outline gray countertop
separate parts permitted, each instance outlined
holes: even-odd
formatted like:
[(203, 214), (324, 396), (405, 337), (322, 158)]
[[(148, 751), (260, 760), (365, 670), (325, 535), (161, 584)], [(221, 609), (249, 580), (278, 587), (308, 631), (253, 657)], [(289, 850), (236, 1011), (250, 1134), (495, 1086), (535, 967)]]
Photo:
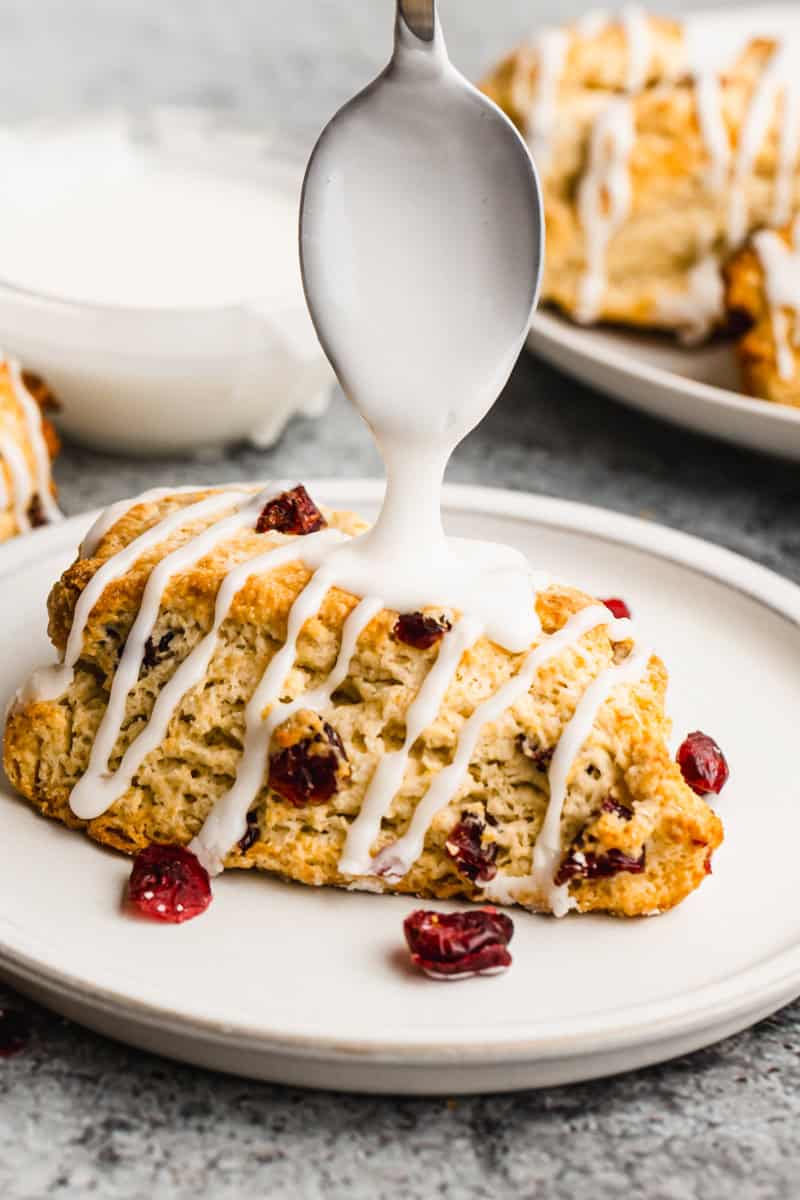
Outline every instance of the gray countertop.
[[(605, 1081), (524, 1094), (443, 1101), (334, 1096), (251, 1083), (161, 1061), (87, 1033), (0, 988), (0, 1003), (24, 1006), (32, 1014), (33, 1038), (25, 1051), (0, 1063), (0, 1195), (5, 1200), (92, 1196), (124, 1200), (282, 1196), (332, 1200), (365, 1197), (519, 1197), (560, 1200), (597, 1195), (675, 1200), (795, 1197), (800, 1193), (800, 1003), (747, 1032), (682, 1060)], [(0, 105), (13, 115), (118, 102), (186, 101), (217, 104), (253, 116), (277, 116), (306, 145), (334, 106), (371, 74), (387, 48), (387, 0), (229, 0), (225, 6), (186, 0), (119, 0), (103, 5), (87, 0), (0, 0)], [(455, 455), (448, 478), (553, 494), (644, 516), (724, 544), (798, 580), (800, 576), (800, 478), (796, 467), (747, 454), (670, 428), (608, 401), (524, 355), (497, 407)], [(273, 472), (300, 478), (378, 474), (378, 462), (365, 429), (339, 396), (321, 423), (293, 422), (279, 445), (267, 453), (240, 448), (201, 463), (121, 461), (68, 446), (56, 469), (64, 507), (71, 514), (157, 483), (264, 476)], [(535, 20), (582, 11), (581, 3), (443, 2), (452, 55), (472, 73)]]

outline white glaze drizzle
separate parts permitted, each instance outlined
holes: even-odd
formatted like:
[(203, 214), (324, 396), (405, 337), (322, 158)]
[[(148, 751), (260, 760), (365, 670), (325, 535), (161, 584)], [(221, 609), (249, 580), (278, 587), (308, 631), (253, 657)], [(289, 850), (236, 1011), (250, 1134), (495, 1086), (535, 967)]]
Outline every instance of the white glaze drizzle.
[[(483, 631), (479, 623), (467, 618), (459, 621), (453, 630), (443, 638), (435, 661), (405, 716), (406, 730), (403, 744), (399, 750), (385, 753), (377, 764), (357, 817), (351, 825), (338, 867), (342, 874), (360, 875), (376, 873), (370, 849), (393, 799), (402, 784), (413, 746), (422, 733), (434, 721), (464, 653), (477, 641)], [(411, 865), (412, 859), (399, 874), (404, 875)]]
[(346, 679), (359, 637), (374, 618), (385, 607), (382, 599), (373, 595), (361, 599), (348, 617), (343, 627), (340, 647), (334, 667), (326, 678), (314, 688), (307, 690), (292, 700), (279, 701), (272, 705), (264, 722), (264, 736), (268, 744), (277, 727), (300, 710), (323, 711), (328, 706), (335, 691)]
[(587, 170), (580, 182), (578, 196), (578, 212), (584, 234), (586, 266), (579, 287), (576, 314), (577, 321), (588, 323), (597, 318), (606, 284), (606, 256), (609, 242), (629, 213), (631, 198), (631, 186), (629, 174), (629, 157), (634, 141), (633, 107), (630, 97), (620, 96), (612, 99), (594, 121), (590, 138)]
[[(221, 871), (224, 857), (245, 832), (247, 812), (263, 783), (269, 740), (267, 733), (266, 711), (279, 699), (295, 660), (299, 635), (306, 622), (316, 614), (333, 582), (332, 574), (324, 568), (318, 568), (293, 604), (289, 614), (285, 642), (270, 661), (245, 710), (245, 727), (242, 752), (234, 785), (218, 800), (190, 847), (211, 874)], [(298, 547), (296, 553), (309, 566), (309, 547), (307, 538), (302, 548)]]
[(728, 243), (734, 248), (740, 245), (747, 233), (749, 213), (747, 191), (747, 185), (752, 175), (757, 158), (775, 114), (778, 90), (784, 84), (789, 63), (788, 48), (782, 43), (775, 50), (758, 78), (739, 137), (739, 141), (734, 161), (728, 200), (727, 227)]
[(714, 67), (697, 70), (694, 81), (695, 97), (699, 127), (709, 158), (707, 182), (710, 191), (717, 195), (724, 187), (729, 176), (731, 152), (730, 140), (722, 109), (722, 96), (719, 77)]
[(61, 663), (35, 672), (21, 694), (21, 699), (52, 700), (61, 695), (71, 684), (75, 666), (82, 650), (84, 633), (91, 612), (107, 586), (124, 575), (140, 557), (164, 541), (177, 530), (191, 523), (211, 517), (232, 506), (236, 500), (236, 494), (221, 491), (201, 501), (176, 510), (139, 536), (101, 565), (81, 593), (75, 606), (69, 635)]
[(620, 14), (620, 20), (626, 36), (627, 44), (627, 65), (625, 83), (625, 90), (632, 93), (640, 91), (647, 82), (651, 53), (651, 45), (649, 19), (643, 8), (635, 4), (625, 5)]
[[(568, 885), (555, 886), (554, 880), (561, 858), (560, 826), (570, 773), (596, 721), (601, 708), (618, 685), (638, 680), (646, 668), (650, 658), (649, 649), (636, 648), (623, 663), (606, 668), (589, 686), (579, 702), (573, 716), (562, 733), (549, 768), (548, 777), (550, 796), (543, 826), (534, 847), (532, 877), (539, 892), (548, 895), (549, 904), (555, 915), (563, 915), (568, 894)], [(609, 636), (619, 636), (622, 623)]]
[(28, 440), (34, 458), (35, 472), (30, 484), (29, 501), (36, 492), (46, 520), (53, 524), (64, 518), (51, 494), (51, 463), (42, 428), (42, 415), (40, 407), (25, 385), (19, 363), (13, 359), (6, 359), (14, 394), (21, 407)]
[(43, 433), (41, 409), (25, 385), (19, 363), (0, 352), (0, 360), (7, 368), (13, 396), (19, 405), (28, 446), (34, 462), (33, 473), (30, 468), (24, 449), (9, 433), (0, 434), (0, 458), (5, 464), (11, 477), (11, 495), (4, 477), (0, 502), (4, 508), (11, 504), (18, 532), (24, 533), (32, 529), (29, 511), (32, 500), (37, 496), (44, 516), (49, 523), (59, 522), (63, 517), (52, 495), (52, 482), (50, 458)]
[[(600, 710), (616, 687), (624, 683), (632, 683), (642, 677), (650, 659), (650, 650), (637, 648), (621, 663), (607, 668), (589, 685), (561, 736), (549, 768), (548, 777), (550, 795), (544, 822), (534, 846), (531, 876), (495, 878), (484, 890), (484, 898), (500, 903), (513, 902), (516, 898), (533, 893), (556, 916), (564, 916), (570, 907), (569, 882), (556, 887), (555, 880), (562, 856), (560, 828), (570, 774), (595, 723)], [(612, 622), (610, 637), (626, 636), (623, 630), (629, 621)]]
[(534, 94), (528, 110), (526, 134), (533, 158), (540, 171), (546, 171), (552, 154), (552, 140), (557, 112), (557, 96), (569, 42), (569, 33), (564, 29), (548, 28), (540, 34), (536, 41), (535, 56), (537, 67), (537, 76)]
[[(246, 816), (262, 785), (271, 735), (278, 722), (287, 718), (287, 707), (272, 714), (295, 660), (297, 640), (305, 622), (317, 613), (329, 589), (335, 586), (357, 594), (375, 595), (369, 584), (375, 580), (375, 558), (369, 554), (369, 533), (315, 559), (307, 537), (295, 549), (296, 557), (317, 570), (293, 604), (289, 614), (286, 641), (269, 664), (245, 710), (244, 748), (233, 787), (218, 801), (191, 847), (211, 873), (218, 873), (226, 854), (245, 832)], [(409, 579), (408, 563), (383, 562), (377, 575), (387, 603), (401, 612), (414, 608), (428, 584), (423, 577)], [(474, 578), (475, 595), (471, 600), (484, 602), (483, 617), (466, 614), (460, 623), (461, 632), (451, 645), (459, 647), (462, 635), (471, 645), (484, 629), (497, 631), (500, 641), (513, 641), (520, 636), (525, 625), (539, 624), (529, 616), (516, 633), (511, 622), (504, 632), (488, 590), (481, 594), (480, 579)], [(440, 670), (436, 670), (442, 650), (418, 700), (420, 718), (439, 706), (434, 698), (440, 690), (442, 697), (462, 654), (446, 647)], [(501, 596), (513, 584), (513, 578), (504, 581), (502, 568), (492, 571), (493, 589)], [(452, 577), (453, 590), (457, 594), (465, 584), (460, 571)], [(416, 725), (419, 719), (407, 714), (407, 723)], [(526, 605), (532, 610), (532, 596), (529, 590)], [(307, 706), (308, 696), (300, 706)]]
[[(98, 801), (89, 808), (88, 797), (85, 811), (78, 815), (89, 817), (100, 815), (131, 786), (135, 774), (148, 754), (159, 747), (166, 736), (172, 719), (179, 704), (188, 691), (202, 682), (219, 641), (219, 632), (230, 611), (235, 598), (251, 578), (298, 560), (297, 547), (293, 541), (281, 546), (272, 547), (260, 555), (239, 564), (226, 575), (216, 596), (214, 617), (211, 628), (180, 664), (158, 693), (149, 720), (133, 742), (128, 746), (114, 775), (103, 775), (94, 783), (98, 790)], [(341, 536), (331, 529), (308, 535), (316, 543), (335, 544)]]
[[(632, 195), (629, 172), (629, 159), (635, 139), (633, 96), (646, 85), (651, 55), (651, 38), (648, 15), (639, 5), (627, 5), (620, 14), (620, 21), (627, 40), (627, 61), (624, 87), (628, 95), (613, 97), (594, 120), (589, 138), (588, 165), (578, 187), (578, 212), (585, 243), (585, 270), (579, 283), (575, 316), (580, 323), (590, 323), (598, 318), (606, 283), (606, 259), (609, 243), (629, 213)], [(577, 28), (582, 36), (593, 36), (608, 22), (604, 13), (578, 23)], [(552, 126), (554, 114), (549, 119)]]
[[(614, 622), (604, 605), (593, 605), (578, 612), (559, 630), (545, 639), (529, 653), (517, 673), (477, 707), (462, 727), (452, 762), (438, 773), (428, 790), (418, 803), (408, 829), (401, 838), (384, 849), (372, 863), (356, 860), (361, 870), (370, 869), (388, 879), (402, 878), (422, 851), (426, 833), (437, 813), (447, 806), (464, 779), (482, 731), (488, 723), (497, 720), (529, 691), (541, 666), (560, 653), (587, 632), (604, 624), (622, 633), (617, 636), (626, 637), (630, 622)], [(370, 825), (371, 843), (380, 823), (373, 820)]]
[(686, 291), (678, 294), (670, 292), (659, 295), (656, 301), (656, 313), (663, 319), (679, 329), (681, 340), (690, 345), (705, 338), (721, 318), (724, 311), (724, 288), (720, 265), (715, 255), (707, 254), (696, 263), (687, 274)]
[(771, 313), (771, 321), (776, 353), (776, 365), (779, 377), (786, 382), (794, 377), (794, 356), (790, 342), (790, 329), (792, 322), (788, 314), (782, 308), (774, 308)]
[(9, 471), (11, 479), (11, 499), (15, 523), (19, 532), (28, 532), (31, 526), (28, 514), (28, 508), (33, 492), (28, 464), (23, 450), (11, 435), (0, 431), (0, 457)]
[(158, 487), (147, 490), (135, 497), (116, 501), (103, 510), (84, 536), (78, 550), (78, 558), (83, 559), (93, 557), (103, 538), (120, 519), (141, 504), (160, 500), (171, 494), (179, 494), (181, 489), (177, 488)]
[(509, 83), (509, 100), (512, 107), (521, 115), (529, 112), (534, 102), (536, 91), (533, 80), (534, 74), (538, 72), (537, 54), (538, 48), (538, 42), (535, 38), (531, 43), (526, 43), (521, 46), (513, 61), (511, 77)]
[(790, 381), (795, 375), (795, 355), (791, 344), (797, 340), (798, 316), (800, 312), (800, 215), (792, 227), (792, 246), (788, 245), (776, 231), (762, 230), (754, 235), (753, 244), (764, 273), (764, 289), (770, 311), (776, 354), (776, 361), (779, 378)]
[(783, 225), (789, 220), (792, 211), (795, 186), (795, 174), (800, 146), (800, 88), (795, 75), (783, 79), (783, 106), (780, 125), (780, 135), (777, 172), (775, 182), (771, 220), (772, 224)]
[[(109, 799), (102, 785), (109, 780), (108, 761), (119, 736), (124, 718), (128, 696), (139, 675), (147, 642), (154, 630), (166, 588), (175, 576), (193, 567), (226, 539), (248, 526), (254, 527), (264, 505), (276, 494), (274, 488), (268, 488), (254, 496), (241, 497), (231, 514), (216, 522), (161, 559), (150, 573), (141, 599), (137, 616), (128, 634), (113, 680), (106, 708), (94, 738), (87, 770), (71, 791), (70, 806), (77, 816), (87, 819), (101, 814), (117, 796), (112, 791)], [(228, 505), (231, 499), (226, 495), (221, 499)]]
[[(251, 493), (266, 485), (259, 483), (227, 483), (223, 485), (190, 485), (170, 487), (158, 487), (146, 490), (134, 497), (126, 498), (112, 503), (100, 513), (85, 535), (79, 547), (78, 558), (92, 558), (104, 537), (120, 519), (141, 504), (156, 502), (169, 496), (218, 491)], [(273, 489), (277, 492), (283, 490), (286, 485), (276, 482)]]

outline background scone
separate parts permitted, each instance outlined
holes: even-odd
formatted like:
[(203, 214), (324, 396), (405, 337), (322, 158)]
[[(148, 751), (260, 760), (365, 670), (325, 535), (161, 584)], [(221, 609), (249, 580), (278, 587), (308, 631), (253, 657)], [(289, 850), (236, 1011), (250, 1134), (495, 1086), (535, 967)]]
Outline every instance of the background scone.
[(0, 357), (0, 542), (61, 517), (55, 501), (56, 490), (51, 476), (51, 463), (59, 449), (58, 435), (45, 413), (57, 405), (45, 383), (38, 376), (22, 371), (17, 361)]
[(601, 320), (677, 331), (692, 339), (705, 335), (725, 317), (719, 266), (755, 227), (787, 221), (800, 205), (800, 164), (798, 160), (800, 85), (796, 50), (769, 38), (754, 38), (734, 51), (729, 48), (715, 61), (714, 31), (651, 16), (629, 8), (615, 21), (587, 18), (568, 28), (544, 31), (533, 44), (518, 49), (487, 77), (483, 88), (507, 112), (527, 138), (543, 182), (547, 229), (547, 248), (543, 296), (583, 323)]
[[(417, 737), (410, 737), (411, 707), (460, 637), (456, 611), (400, 615), (377, 606), (363, 614), (359, 598), (336, 587), (321, 591), (318, 610), (287, 643), (292, 605), (314, 577), (310, 566), (322, 539), (360, 532), (365, 525), (348, 513), (321, 514), (307, 497), (292, 509), (296, 488), (252, 511), (253, 494), (202, 492), (141, 501), (89, 537), (85, 552), (52, 589), (49, 603), (51, 640), (66, 659), (55, 689), (24, 688), (7, 720), (4, 765), (13, 784), (41, 811), (129, 853), (155, 842), (188, 844), (207, 859), (211, 827), (240, 789), (241, 821), (223, 856), (225, 867), (259, 867), (310, 884), (526, 904), (533, 908), (574, 906), (632, 915), (667, 909), (702, 882), (723, 832), (716, 814), (687, 787), (666, 746), (665, 667), (646, 653), (633, 673), (630, 634), (585, 594), (555, 585), (535, 595), (543, 642), (573, 620), (576, 634), (559, 638), (514, 702), (476, 723), (474, 745), (468, 744), (469, 719), (529, 662), (482, 637), (457, 654), (441, 680), (441, 700)], [(559, 747), (590, 685), (610, 671), (606, 696), (568, 765), (567, 784), (548, 888), (534, 882), (533, 853), (548, 809)], [(274, 702), (257, 711), (254, 731), (248, 724), (248, 702), (275, 663), (281, 681)], [(443, 783), (447, 784), (414, 846), (414, 815)], [(399, 781), (375, 807), (374, 781), (389, 763)], [(459, 744), (469, 747), (464, 770), (450, 779)], [(367, 866), (353, 870), (359, 837), (368, 850)], [(361, 620), (360, 632), (348, 646), (348, 620)], [(261, 748), (258, 734), (271, 719), (275, 729)], [(80, 611), (84, 593), (93, 601), (84, 626)], [(96, 750), (109, 731), (108, 752)]]
[(744, 390), (754, 396), (775, 402), (800, 407), (800, 219), (778, 230), (762, 230), (753, 235), (748, 244), (731, 260), (726, 269), (726, 303), (731, 324), (741, 331), (736, 347)]

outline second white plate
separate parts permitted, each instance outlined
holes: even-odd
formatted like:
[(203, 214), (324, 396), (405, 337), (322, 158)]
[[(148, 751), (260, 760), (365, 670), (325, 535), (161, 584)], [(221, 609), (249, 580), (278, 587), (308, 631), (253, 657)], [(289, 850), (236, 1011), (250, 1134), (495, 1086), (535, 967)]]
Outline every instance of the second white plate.
[(679, 425), (729, 441), (740, 446), (800, 461), (800, 410), (741, 395), (733, 346), (722, 342), (695, 348), (685, 347), (664, 338), (613, 328), (582, 328), (557, 313), (542, 311), (535, 313), (527, 342), (530, 349), (568, 374), (636, 408)]
[[(796, 715), (800, 708), (800, 589), (736, 555), (658, 526), (561, 501), (478, 488), (454, 487), (446, 490), (446, 524), (454, 534), (508, 540), (559, 577), (630, 602), (644, 639), (662, 654), (671, 670), (670, 703), (677, 740), (698, 726), (716, 736), (730, 757), (731, 781), (719, 801), (727, 838), (714, 860), (714, 874), (681, 907), (659, 918), (629, 921), (572, 916), (560, 921), (515, 911), (514, 963), (507, 975), (449, 985), (434, 982), (409, 969), (400, 926), (413, 900), (290, 885), (252, 873), (230, 873), (215, 882), (215, 901), (204, 917), (175, 928), (133, 919), (120, 909), (130, 863), (40, 816), (0, 787), (0, 974), (54, 1008), (104, 1033), (166, 1055), (249, 1076), (311, 1086), (399, 1093), (494, 1091), (566, 1082), (641, 1066), (709, 1043), (750, 1023), (800, 993), (800, 919), (790, 849), (800, 841), (800, 812), (796, 792)], [(10, 545), (0, 552), (0, 703), (32, 667), (53, 657), (45, 635), (45, 599), (51, 582), (69, 561), (89, 519), (84, 516)], [(315, 497), (374, 515), (381, 491), (378, 483), (309, 484)]]

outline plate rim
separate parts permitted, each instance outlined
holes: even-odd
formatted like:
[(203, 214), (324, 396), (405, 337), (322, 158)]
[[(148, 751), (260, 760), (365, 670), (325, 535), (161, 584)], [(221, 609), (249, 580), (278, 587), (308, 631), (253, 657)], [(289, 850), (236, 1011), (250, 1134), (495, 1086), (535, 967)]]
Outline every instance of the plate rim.
[[(749, 396), (718, 385), (699, 381), (637, 358), (630, 359), (620, 350), (597, 343), (591, 337), (592, 332), (613, 332), (613, 326), (592, 327), (578, 326), (556, 311), (539, 309), (532, 317), (528, 338), (530, 347), (537, 351), (536, 338), (541, 338), (583, 358), (605, 366), (634, 380), (656, 384), (679, 392), (689, 399), (698, 397), (715, 405), (781, 424), (795, 426), (800, 422), (800, 409)], [(634, 329), (621, 332), (634, 333)]]
[[(451, 1063), (455, 1056), (469, 1064), (543, 1061), (625, 1051), (645, 1043), (653, 1045), (764, 1009), (774, 1010), (800, 992), (800, 939), (726, 978), (671, 998), (627, 1006), (621, 1011), (582, 1018), (576, 1032), (574, 1020), (530, 1022), (527, 1031), (463, 1027), (451, 1042), (436, 1031), (414, 1031), (398, 1026), (358, 1040), (329, 1033), (285, 1031), (209, 1016), (188, 1015), (91, 982), (69, 971), (48, 967), (13, 941), (15, 929), (0, 918), (0, 967), (93, 1008), (129, 1017), (152, 1028), (169, 1029), (206, 1041), (334, 1061), (363, 1060), (424, 1064)], [(800, 628), (800, 586), (740, 554), (678, 530), (612, 510), (527, 492), (473, 485), (446, 484), (444, 510), (475, 511), (596, 536), (640, 550), (699, 573), (756, 600), (794, 626)], [(91, 522), (94, 513), (82, 513), (36, 532), (35, 539), (22, 538), (0, 549), (0, 579), (67, 545)], [(314, 479), (307, 485), (328, 500), (351, 503), (379, 501), (385, 484), (380, 479)]]

